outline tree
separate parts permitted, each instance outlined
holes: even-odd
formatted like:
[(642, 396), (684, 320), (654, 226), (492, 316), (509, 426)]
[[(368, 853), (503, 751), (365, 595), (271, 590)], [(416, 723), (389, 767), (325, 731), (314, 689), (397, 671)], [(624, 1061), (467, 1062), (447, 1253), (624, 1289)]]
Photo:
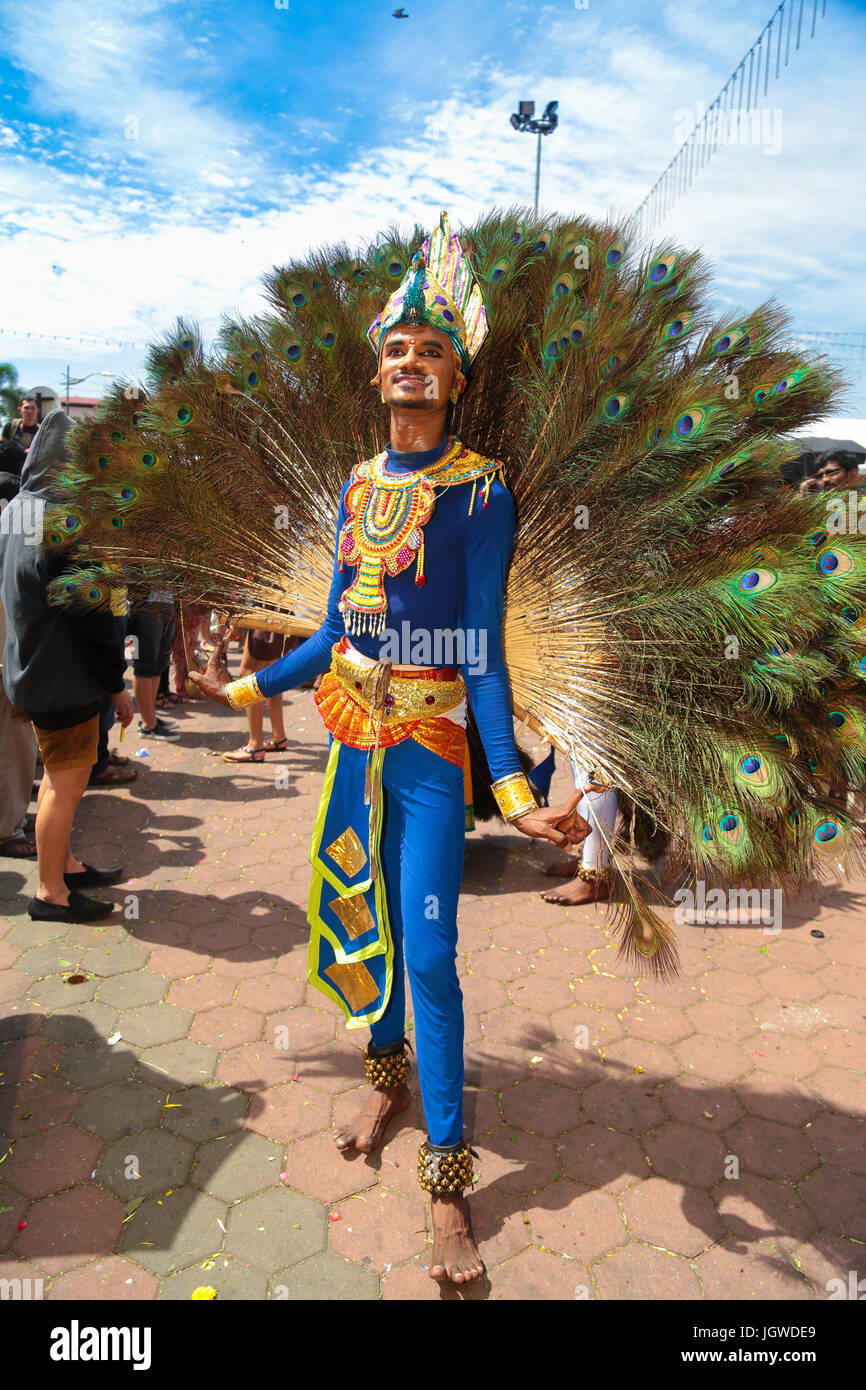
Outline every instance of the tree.
[(0, 414), (7, 418), (14, 418), (17, 414), (21, 397), (21, 390), (18, 379), (17, 369), (10, 363), (0, 363)]

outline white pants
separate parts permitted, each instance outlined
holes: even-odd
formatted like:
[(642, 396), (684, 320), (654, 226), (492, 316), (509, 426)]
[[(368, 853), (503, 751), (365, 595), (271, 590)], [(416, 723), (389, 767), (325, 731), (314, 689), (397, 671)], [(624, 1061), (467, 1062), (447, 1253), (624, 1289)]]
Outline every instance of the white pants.
[[(617, 812), (617, 798), (615, 789), (584, 792), (576, 811), (591, 825), (591, 832), (582, 845), (581, 863), (584, 868), (604, 869), (608, 864), (609, 854), (605, 841), (598, 827), (602, 828), (604, 836), (608, 839), (612, 836)], [(581, 790), (592, 780), (586, 769), (572, 762), (571, 766), (575, 790)]]
[(31, 724), (26, 720), (12, 717), (12, 708), (0, 678), (0, 841), (22, 837), (24, 824), (31, 796), (36, 764), (37, 745)]

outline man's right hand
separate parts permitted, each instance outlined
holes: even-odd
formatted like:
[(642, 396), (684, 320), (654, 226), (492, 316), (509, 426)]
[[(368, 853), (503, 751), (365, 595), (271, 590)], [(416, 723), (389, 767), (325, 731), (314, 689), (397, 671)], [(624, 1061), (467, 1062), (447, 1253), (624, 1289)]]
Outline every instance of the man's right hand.
[(230, 683), (228, 674), (222, 664), (223, 648), (222, 643), (211, 654), (204, 672), (189, 670), (189, 678), (201, 691), (205, 696), (225, 706), (230, 707), (230, 702), (225, 694), (225, 687)]
[(134, 714), (134, 702), (131, 693), (125, 689), (110, 696), (115, 708), (121, 725), (125, 728), (131, 724)]

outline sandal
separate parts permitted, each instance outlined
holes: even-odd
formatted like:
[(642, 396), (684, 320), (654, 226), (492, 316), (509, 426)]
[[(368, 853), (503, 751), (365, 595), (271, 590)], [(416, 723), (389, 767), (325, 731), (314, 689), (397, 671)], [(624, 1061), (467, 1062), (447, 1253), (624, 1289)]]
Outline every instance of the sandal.
[(88, 786), (108, 786), (129, 783), (137, 778), (137, 769), (133, 767), (118, 767), (110, 764), (99, 773), (91, 772), (88, 782)]
[(265, 742), (263, 746), (266, 751), (275, 751), (279, 752), (287, 750), (288, 742), (287, 735), (279, 740), (270, 739)]
[(14, 858), (37, 858), (36, 840), (22, 836), (0, 842), (0, 856)]
[(112, 750), (109, 752), (108, 759), (111, 766), (118, 767), (126, 766), (129, 762), (129, 758), (120, 754), (116, 750)]
[(221, 755), (224, 760), (230, 763), (263, 763), (265, 759), (266, 748), (260, 748), (252, 749), (247, 746), (233, 752), (224, 753)]

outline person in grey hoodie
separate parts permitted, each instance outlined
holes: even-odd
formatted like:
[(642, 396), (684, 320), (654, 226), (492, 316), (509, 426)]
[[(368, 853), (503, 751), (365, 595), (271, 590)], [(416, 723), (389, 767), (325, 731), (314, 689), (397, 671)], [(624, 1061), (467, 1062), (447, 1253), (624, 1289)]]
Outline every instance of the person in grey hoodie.
[(124, 685), (125, 658), (112, 613), (74, 611), (49, 604), (47, 586), (71, 564), (70, 549), (48, 550), (42, 544), (44, 511), (55, 502), (50, 481), (58, 468), (69, 463), (67, 436), (73, 421), (60, 409), (46, 416), (22, 468), (21, 490), (0, 516), (0, 593), (7, 620), (2, 666), (3, 683), (11, 705), (31, 721), (45, 769), (39, 792), (36, 825), (38, 885), (28, 909), (34, 920), (89, 921), (109, 915), (114, 904), (87, 896), (79, 889), (120, 881), (123, 868), (99, 870), (74, 858), (70, 844), (74, 815), (96, 758), (99, 708), (104, 694), (110, 695), (124, 728), (133, 720), (133, 702)]

